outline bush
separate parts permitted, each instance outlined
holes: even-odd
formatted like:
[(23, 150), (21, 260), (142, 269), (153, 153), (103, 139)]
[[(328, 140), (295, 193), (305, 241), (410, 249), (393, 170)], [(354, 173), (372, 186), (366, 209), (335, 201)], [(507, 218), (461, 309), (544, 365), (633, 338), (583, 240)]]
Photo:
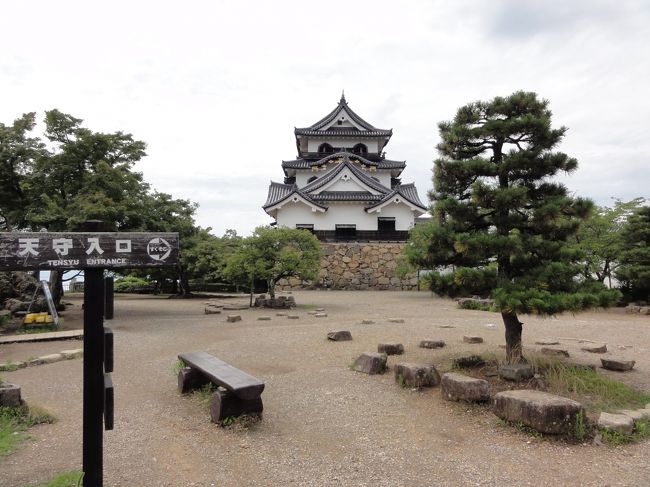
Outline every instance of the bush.
[(132, 276), (127, 276), (116, 281), (114, 285), (114, 292), (119, 293), (144, 293), (153, 292), (153, 285), (144, 279)]

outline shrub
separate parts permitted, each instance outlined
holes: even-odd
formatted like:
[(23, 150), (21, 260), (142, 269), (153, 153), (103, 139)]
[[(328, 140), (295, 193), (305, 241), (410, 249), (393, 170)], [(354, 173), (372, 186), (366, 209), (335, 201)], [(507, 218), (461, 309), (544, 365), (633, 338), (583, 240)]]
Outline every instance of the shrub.
[(114, 285), (114, 292), (119, 293), (141, 293), (144, 291), (153, 292), (153, 286), (149, 282), (144, 279), (132, 276), (127, 276), (116, 281)]

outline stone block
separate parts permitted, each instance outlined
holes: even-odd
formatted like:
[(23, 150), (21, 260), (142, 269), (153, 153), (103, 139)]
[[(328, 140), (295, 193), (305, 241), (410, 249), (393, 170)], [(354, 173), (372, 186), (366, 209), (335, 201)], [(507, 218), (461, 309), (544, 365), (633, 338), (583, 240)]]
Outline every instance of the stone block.
[(474, 344), (483, 343), (483, 338), (479, 336), (463, 336), (463, 342), (465, 343)]
[(375, 321), (373, 320), (367, 319), (363, 319), (365, 320), (362, 320), (361, 324), (375, 324)]
[(601, 412), (598, 421), (598, 427), (600, 428), (625, 434), (631, 434), (634, 428), (634, 420), (629, 416), (622, 414), (616, 414)]
[(404, 319), (400, 318), (390, 318), (389, 317), (388, 322), (393, 323), (404, 323)]
[(644, 418), (643, 414), (639, 411), (633, 410), (621, 410), (617, 413), (619, 414), (623, 414), (630, 417), (635, 421), (638, 421)]
[(592, 353), (606, 353), (607, 351), (607, 347), (606, 343), (601, 345), (590, 345), (582, 347), (581, 348), (582, 351), (584, 351)]
[(559, 345), (559, 341), (558, 341), (554, 339), (546, 338), (548, 339), (544, 339), (533, 342), (537, 345), (542, 345), (546, 346)]
[(650, 420), (650, 407), (645, 407), (647, 408), (639, 409), (638, 411), (642, 416), (643, 419)]
[(507, 380), (518, 382), (525, 380), (531, 379), (534, 375), (534, 369), (531, 364), (504, 364), (499, 367), (498, 372), (500, 377)]
[(444, 341), (440, 340), (433, 340), (427, 339), (429, 340), (424, 340), (420, 341), (419, 346), (421, 348), (433, 349), (440, 348), (444, 347), (446, 344)]
[(83, 357), (83, 349), (72, 349), (70, 350), (64, 350), (60, 352), (64, 359), (68, 360), (70, 359), (74, 359)]
[(452, 366), (459, 368), (474, 368), (479, 367), (485, 365), (485, 360), (481, 357), (477, 355), (468, 355), (464, 356), (458, 357), (452, 360)]
[(276, 313), (276, 316), (287, 316), (288, 313), (284, 312), (280, 312)]
[(441, 381), (442, 394), (445, 399), (455, 401), (478, 402), (484, 402), (490, 400), (490, 394), (489, 385), (487, 381), (480, 379), (469, 377), (459, 373), (450, 372), (443, 375)]
[(213, 307), (205, 307), (204, 310), (204, 314), (208, 315), (211, 314), (220, 314), (221, 312), (221, 310)]
[(387, 358), (387, 354), (383, 353), (376, 353), (366, 352), (357, 358), (352, 366), (353, 370), (371, 375), (383, 373), (386, 369)]
[(325, 310), (325, 308), (321, 307), (317, 308), (316, 307), (314, 311), (319, 312), (324, 312)]
[(352, 340), (352, 336), (350, 332), (351, 331), (343, 330), (338, 330), (336, 331), (330, 331), (327, 335), (328, 340), (337, 341), (348, 341)]
[(317, 318), (321, 318), (329, 316), (325, 313), (316, 313), (314, 316)]
[(21, 390), (20, 386), (14, 384), (6, 383), (2, 383), (0, 386), (0, 407), (17, 407), (22, 404), (21, 395)]
[(395, 365), (395, 378), (397, 382), (404, 386), (417, 388), (424, 387), (433, 387), (439, 385), (441, 380), (439, 373), (433, 365), (428, 365), (405, 363)]
[(493, 413), (501, 418), (512, 422), (521, 423), (543, 433), (550, 434), (574, 434), (577, 418), (579, 414), (584, 416), (584, 407), (579, 403), (567, 398), (535, 390), (513, 390), (497, 393), (494, 398), (493, 405)]
[(287, 319), (291, 319), (293, 320), (301, 318), (298, 316), (300, 315), (296, 315), (292, 314), (291, 315), (287, 315)]
[(541, 349), (541, 353), (546, 355), (553, 356), (569, 357), (570, 356), (568, 351), (562, 349), (558, 349), (546, 347), (542, 347)]
[(269, 321), (271, 320), (271, 316), (263, 315), (257, 318), (258, 321)]
[(617, 371), (628, 371), (632, 370), (635, 364), (635, 360), (627, 361), (615, 359), (605, 359), (601, 358), (602, 367), (608, 370)]
[(404, 346), (400, 343), (380, 343), (378, 346), (378, 353), (384, 353), (388, 355), (400, 355), (404, 353)]
[(49, 364), (57, 362), (64, 360), (63, 354), (57, 353), (55, 354), (51, 354), (35, 358), (29, 361), (28, 364), (31, 366), (38, 365)]
[(233, 323), (234, 322), (238, 322), (242, 320), (241, 315), (228, 315), (227, 318), (227, 322)]

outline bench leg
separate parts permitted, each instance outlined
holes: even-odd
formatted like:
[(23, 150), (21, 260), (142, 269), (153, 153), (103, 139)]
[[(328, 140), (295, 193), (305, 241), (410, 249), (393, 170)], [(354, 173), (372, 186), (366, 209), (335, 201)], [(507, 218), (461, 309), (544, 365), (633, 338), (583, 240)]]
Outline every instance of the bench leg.
[(195, 389), (200, 388), (206, 384), (210, 383), (210, 380), (198, 371), (190, 368), (182, 368), (178, 374), (178, 388), (180, 393), (187, 393)]
[(236, 417), (250, 413), (261, 414), (263, 410), (263, 406), (261, 397), (249, 400), (244, 400), (239, 398), (234, 394), (220, 388), (213, 394), (211, 404), (211, 420), (215, 423), (219, 423), (229, 417)]

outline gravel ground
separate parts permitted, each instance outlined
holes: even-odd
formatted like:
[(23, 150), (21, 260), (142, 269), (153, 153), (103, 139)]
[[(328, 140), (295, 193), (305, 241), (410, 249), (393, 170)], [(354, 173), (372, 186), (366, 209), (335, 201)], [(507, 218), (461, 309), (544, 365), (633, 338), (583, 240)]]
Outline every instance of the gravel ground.
[[(389, 357), (389, 366), (401, 361), (444, 364), (451, 353), (493, 351), (503, 342), (503, 326), (497, 313), (458, 310), (452, 301), (433, 298), (427, 293), (306, 291), (296, 293), (298, 320), (289, 320), (268, 310), (227, 311), (220, 315), (204, 315), (204, 300), (172, 300), (149, 297), (120, 298), (115, 305), (115, 319), (109, 323), (115, 334), (115, 431), (105, 432), (105, 486), (507, 486), (650, 486), (650, 442), (616, 448), (604, 446), (574, 445), (531, 437), (502, 425), (488, 410), (444, 401), (438, 388), (418, 392), (398, 387), (391, 372), (381, 376), (369, 376), (350, 371), (349, 366), (362, 351), (375, 351), (379, 341), (403, 342), (406, 352), (402, 357)], [(61, 471), (81, 468), (81, 406), (82, 360), (71, 360), (2, 374), (6, 380), (22, 385), (24, 398), (51, 411), (60, 421), (29, 430), (34, 439), (24, 444), (17, 453), (0, 460), (0, 486), (19, 487), (44, 480)], [(209, 422), (209, 413), (195, 397), (178, 395), (171, 369), (179, 352), (205, 350), (265, 381), (263, 421), (247, 429), (223, 429)], [(610, 350), (606, 355), (637, 360), (636, 370), (615, 377), (650, 391), (649, 316), (630, 316), (616, 310), (543, 319), (524, 317), (524, 344), (533, 350), (536, 338), (558, 338), (576, 361), (598, 364), (600, 356), (580, 351), (579, 338), (607, 343)], [(78, 347), (79, 341), (5, 346), (0, 349), (0, 361), (16, 360)], [(325, 333), (335, 329), (351, 330), (354, 340), (349, 342), (327, 342)], [(417, 348), (420, 339), (443, 339), (448, 346), (437, 351)], [(481, 335), (486, 341), (481, 345), (462, 344), (464, 334)], [(308, 314), (308, 305), (325, 307), (328, 317), (320, 319)], [(225, 323), (228, 314), (242, 314), (242, 322)], [(261, 314), (272, 315), (272, 321), (256, 321)], [(390, 317), (403, 318), (404, 324), (388, 323)], [(377, 323), (363, 326), (361, 319), (373, 319)]]

